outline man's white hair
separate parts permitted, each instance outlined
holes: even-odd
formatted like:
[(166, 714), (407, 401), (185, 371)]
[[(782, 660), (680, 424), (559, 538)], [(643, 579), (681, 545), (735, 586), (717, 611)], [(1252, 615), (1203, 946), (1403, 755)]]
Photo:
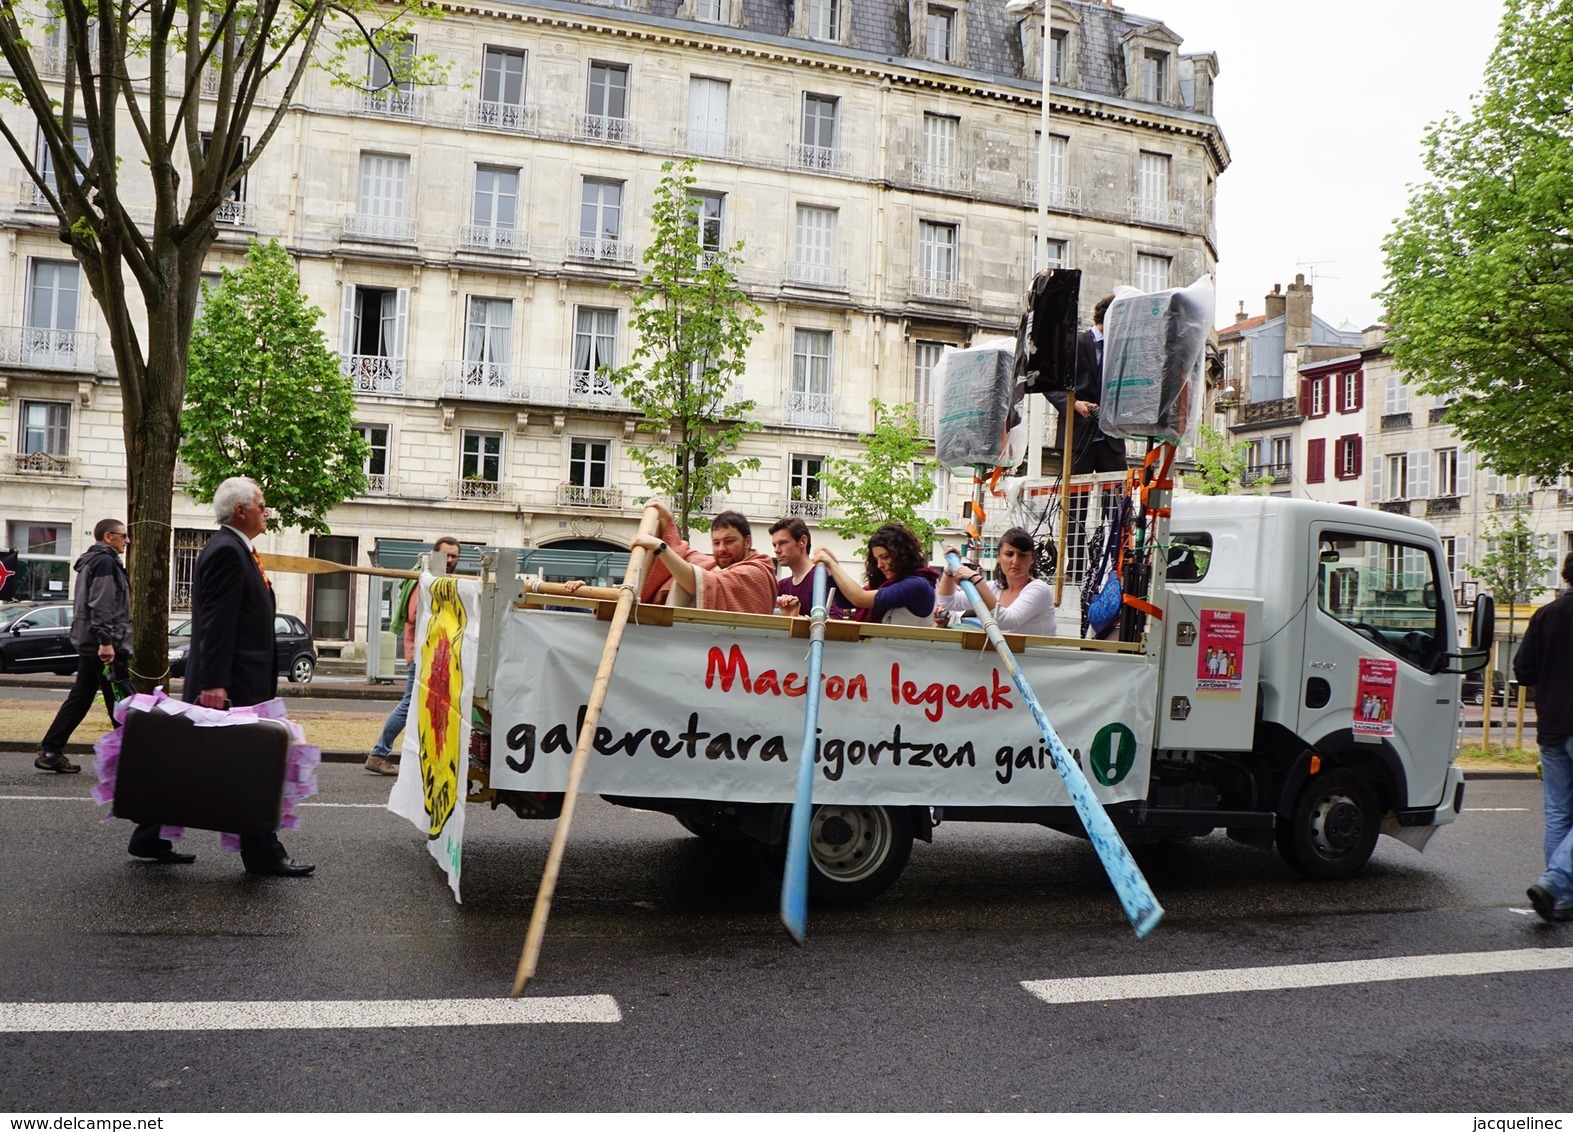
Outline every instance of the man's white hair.
[(213, 500), (214, 511), (217, 522), (221, 524), (228, 524), (233, 520), (237, 507), (251, 503), (259, 487), (254, 481), (246, 477), (232, 477), (223, 481), (216, 490)]

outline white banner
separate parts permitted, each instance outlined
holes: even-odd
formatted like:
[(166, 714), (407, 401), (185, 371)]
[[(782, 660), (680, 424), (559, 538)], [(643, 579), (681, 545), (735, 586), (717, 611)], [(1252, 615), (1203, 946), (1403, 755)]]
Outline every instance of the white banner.
[[(825, 643), (815, 800), (848, 804), (1037, 806), (1071, 804), (1021, 697), (995, 656), (946, 644), (868, 640)], [(647, 629), (630, 624), (624, 636), (584, 782), (588, 793), (759, 802), (791, 802), (802, 739), (807, 643), (767, 631), (690, 625)], [(491, 785), (497, 789), (562, 792), (608, 626), (579, 613), (513, 610), (503, 619), (494, 686)], [(1104, 803), (1146, 798), (1157, 689), (1157, 668), (1144, 656), (1063, 649), (1030, 650), (1017, 659), (1047, 716)]]
[(475, 665), (477, 661), (479, 630), (479, 585), (475, 579), (426, 575), (420, 579), (415, 641), (417, 651), (410, 661), (419, 665), (403, 741), (399, 773), (390, 793), (388, 809), (406, 818), (428, 836), (427, 849), (445, 871), (457, 902), (459, 898)]

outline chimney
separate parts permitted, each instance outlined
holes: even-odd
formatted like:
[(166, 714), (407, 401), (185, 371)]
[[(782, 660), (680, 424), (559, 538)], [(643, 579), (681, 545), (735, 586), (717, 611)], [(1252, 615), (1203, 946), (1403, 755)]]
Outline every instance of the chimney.
[(1249, 317), (1247, 313), (1243, 298), (1239, 303), (1235, 319), (1236, 323), (1244, 321)]
[(1286, 300), (1280, 284), (1274, 284), (1272, 291), (1265, 296), (1265, 318), (1270, 319), (1285, 316)]
[(1304, 274), (1297, 274), (1295, 282), (1287, 288), (1286, 305), (1285, 349), (1292, 349), (1310, 342), (1312, 326), (1312, 286), (1306, 283)]

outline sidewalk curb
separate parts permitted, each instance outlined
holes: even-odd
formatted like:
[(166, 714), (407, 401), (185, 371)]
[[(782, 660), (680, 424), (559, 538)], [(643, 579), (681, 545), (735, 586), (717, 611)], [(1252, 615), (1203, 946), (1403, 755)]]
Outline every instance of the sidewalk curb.
[[(369, 752), (349, 750), (323, 750), (321, 757), (322, 763), (345, 763), (349, 764), (364, 763)], [(30, 759), (37, 754), (39, 749), (37, 743), (15, 740), (0, 740), (0, 755), (22, 754)], [(89, 743), (71, 742), (66, 745), (65, 753), (69, 756), (91, 759), (93, 755), (93, 746)]]
[[(394, 684), (384, 685), (368, 684), (328, 685), (306, 684), (297, 685), (281, 683), (278, 690), (279, 697), (290, 699), (343, 699), (396, 702), (403, 697), (404, 680)], [(54, 689), (63, 693), (70, 688), (70, 679), (26, 674), (0, 675), (0, 688), (19, 687)], [(166, 693), (178, 696), (181, 683), (177, 680), (166, 686)]]

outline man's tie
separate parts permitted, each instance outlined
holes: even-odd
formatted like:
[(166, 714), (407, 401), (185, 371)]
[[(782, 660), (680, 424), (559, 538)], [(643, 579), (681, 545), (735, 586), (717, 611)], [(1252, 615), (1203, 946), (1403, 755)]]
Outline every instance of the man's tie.
[(271, 582), (267, 575), (265, 570), (262, 565), (259, 554), (253, 546), (251, 553), (257, 567), (270, 591), (272, 590)]

